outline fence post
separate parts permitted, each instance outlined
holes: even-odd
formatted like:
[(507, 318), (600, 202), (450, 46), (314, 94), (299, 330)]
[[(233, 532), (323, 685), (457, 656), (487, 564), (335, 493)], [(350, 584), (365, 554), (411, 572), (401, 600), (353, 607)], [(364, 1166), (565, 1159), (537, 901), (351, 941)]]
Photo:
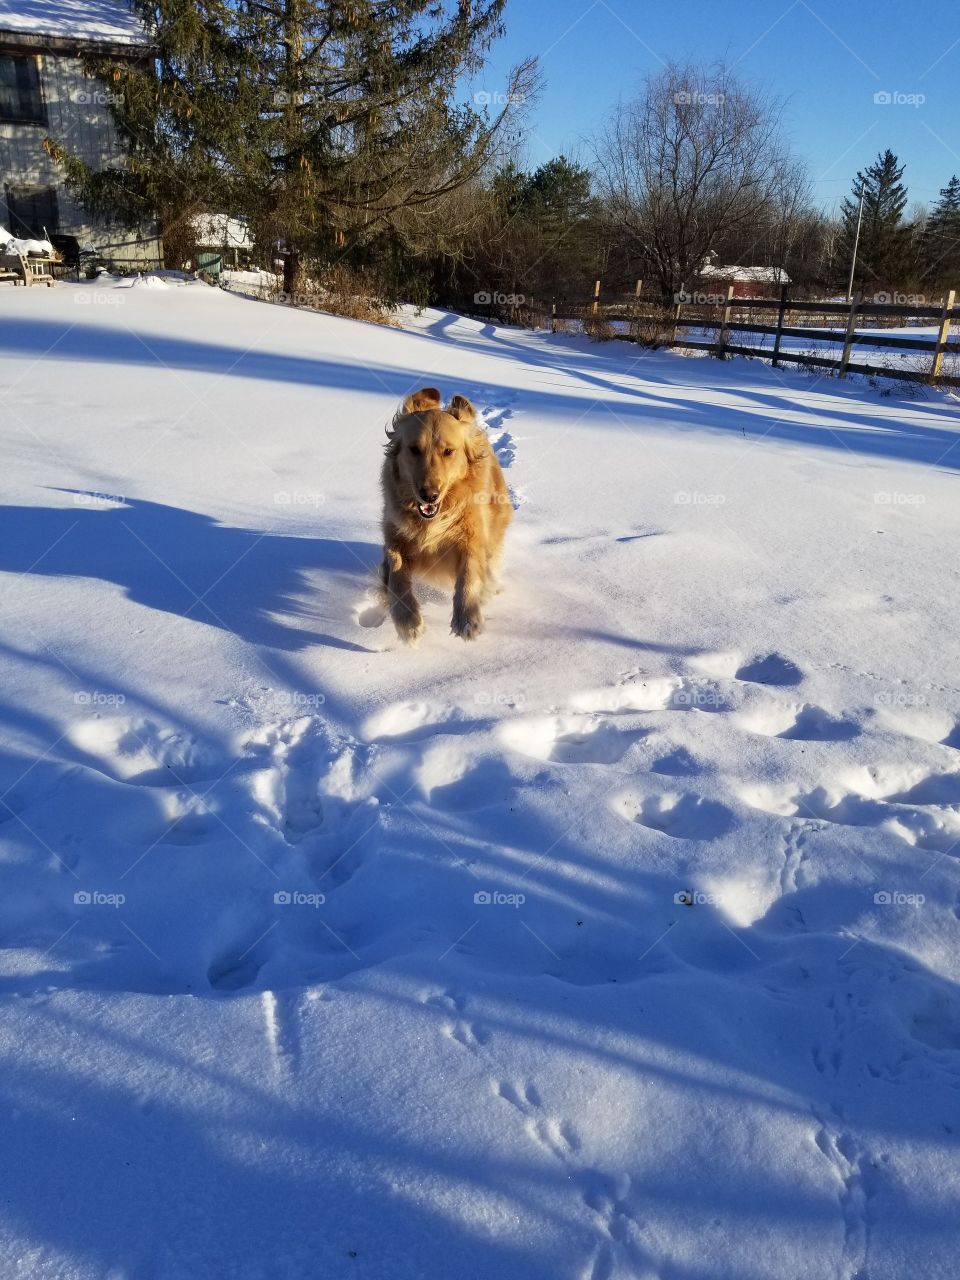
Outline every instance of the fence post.
[(639, 341), (640, 300), (640, 296), (642, 287), (642, 278), (637, 280), (635, 288), (635, 299), (630, 328), (630, 336), (633, 341)]
[(601, 285), (601, 282), (598, 278), (595, 282), (592, 309), (592, 313), (595, 317), (598, 313), (599, 307), (599, 301)]
[(556, 334), (556, 317), (557, 311), (555, 298), (551, 305), (551, 332)]
[(857, 311), (862, 300), (862, 293), (858, 291), (854, 296), (850, 306), (839, 370), (839, 378), (844, 378), (848, 368), (856, 322)]
[(955, 290), (950, 290), (944, 297), (943, 307), (939, 324), (937, 336), (937, 345), (933, 355), (930, 378), (933, 382), (940, 376), (941, 372), (945, 345), (949, 340), (951, 321), (951, 312), (954, 306), (955, 298)]
[(787, 303), (788, 291), (789, 285), (782, 285), (777, 320), (777, 328), (772, 358), (772, 367), (777, 369), (779, 362), (779, 355)]
[(735, 286), (731, 283), (727, 289), (726, 301), (722, 312), (721, 323), (718, 333), (716, 354), (719, 358), (723, 358), (727, 340), (727, 331), (730, 320), (730, 314)]
[(683, 296), (682, 291), (675, 295), (676, 301), (673, 310), (673, 316), (670, 346), (675, 346), (677, 341), (677, 335), (680, 324), (682, 307), (682, 298)]

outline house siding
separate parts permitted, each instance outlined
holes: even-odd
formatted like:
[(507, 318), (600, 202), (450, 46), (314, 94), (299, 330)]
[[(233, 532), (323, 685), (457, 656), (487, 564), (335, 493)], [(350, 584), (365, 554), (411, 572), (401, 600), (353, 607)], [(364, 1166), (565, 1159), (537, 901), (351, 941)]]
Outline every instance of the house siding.
[[(110, 86), (85, 74), (79, 54), (43, 53), (26, 55), (39, 58), (41, 87), (47, 117), (46, 124), (0, 122), (0, 222), (11, 229), (7, 195), (8, 188), (52, 187), (56, 191), (59, 208), (59, 227), (55, 230), (77, 237), (82, 246), (90, 244), (105, 257), (123, 263), (155, 261), (161, 256), (154, 226), (131, 230), (95, 222), (66, 189), (60, 168), (45, 151), (42, 144), (47, 135), (97, 170), (117, 161), (123, 154), (109, 108)], [(4, 52), (15, 52), (4, 40)]]

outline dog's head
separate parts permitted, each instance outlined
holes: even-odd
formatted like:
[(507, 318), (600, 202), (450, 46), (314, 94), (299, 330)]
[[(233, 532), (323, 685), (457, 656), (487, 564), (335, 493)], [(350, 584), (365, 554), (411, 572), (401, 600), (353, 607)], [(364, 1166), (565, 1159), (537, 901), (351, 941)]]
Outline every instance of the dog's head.
[(406, 397), (388, 430), (387, 456), (391, 457), (401, 505), (425, 521), (435, 518), (453, 488), (468, 477), (471, 470), (489, 451), (486, 435), (478, 425), (473, 407), (465, 397), (456, 394), (443, 409), (440, 394), (435, 388), (423, 388)]

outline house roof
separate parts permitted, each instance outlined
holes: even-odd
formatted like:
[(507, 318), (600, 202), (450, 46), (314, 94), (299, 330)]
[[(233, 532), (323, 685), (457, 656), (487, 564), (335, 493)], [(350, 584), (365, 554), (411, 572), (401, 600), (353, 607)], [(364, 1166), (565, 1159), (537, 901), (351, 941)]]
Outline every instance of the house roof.
[(779, 267), (729, 265), (721, 266), (705, 264), (699, 272), (701, 278), (718, 280), (784, 284), (790, 283), (790, 278), (784, 269)]
[(246, 250), (253, 249), (248, 225), (245, 220), (233, 218), (223, 214), (202, 214), (193, 216), (192, 224), (199, 247), (235, 248)]
[(146, 44), (147, 36), (140, 20), (126, 0), (0, 0), (0, 34), (13, 33), (20, 36), (123, 45)]

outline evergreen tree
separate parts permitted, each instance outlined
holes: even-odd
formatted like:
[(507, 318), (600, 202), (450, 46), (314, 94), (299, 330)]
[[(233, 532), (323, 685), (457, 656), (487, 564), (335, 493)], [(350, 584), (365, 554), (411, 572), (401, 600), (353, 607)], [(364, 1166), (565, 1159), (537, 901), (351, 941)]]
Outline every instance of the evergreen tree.
[(514, 219), (523, 213), (527, 204), (530, 179), (529, 175), (520, 169), (514, 160), (510, 160), (495, 172), (492, 180), (491, 190), (496, 210), (504, 219)]
[(125, 150), (124, 162), (98, 175), (59, 149), (70, 179), (86, 203), (121, 217), (153, 208), (166, 235), (198, 211), (213, 209), (248, 218), (261, 244), (278, 241), (285, 255), (284, 290), (296, 292), (304, 254), (328, 263), (379, 237), (410, 208), (429, 207), (470, 178), (485, 160), (514, 105), (532, 86), (531, 62), (515, 71), (502, 110), (493, 114), (455, 101), (458, 80), (481, 67), (485, 51), (501, 31), (504, 0), (395, 0), (140, 0), (138, 7), (153, 38), (153, 58), (141, 64), (91, 63), (90, 71), (113, 82), (112, 108)]
[(591, 176), (588, 170), (570, 162), (562, 155), (541, 165), (529, 178), (526, 201), (531, 212), (539, 221), (545, 233), (562, 238), (589, 213)]
[(869, 287), (896, 284), (903, 275), (909, 256), (909, 231), (902, 219), (907, 203), (907, 189), (901, 181), (904, 168), (888, 148), (866, 170), (857, 173), (851, 198), (843, 201), (841, 208), (843, 249), (849, 262), (856, 234), (861, 184), (864, 192), (863, 214), (857, 258), (855, 285)]
[(922, 244), (923, 272), (925, 279), (941, 282), (948, 288), (960, 286), (960, 179), (955, 174), (940, 192), (940, 198), (928, 217)]
[(461, 246), (459, 260), (439, 296), (445, 302), (469, 307), (476, 292), (525, 298), (525, 303), (514, 302), (499, 313), (515, 320), (523, 306), (547, 301), (557, 293), (583, 289), (593, 211), (589, 171), (560, 156), (541, 165), (533, 173), (521, 170), (513, 160), (499, 168), (485, 185), (478, 185), (474, 202), (483, 215)]
[(531, 226), (535, 252), (530, 264), (534, 293), (543, 299), (584, 288), (595, 269), (595, 220), (591, 192), (591, 176), (588, 170), (570, 162), (562, 155), (543, 164), (529, 178), (524, 211)]

